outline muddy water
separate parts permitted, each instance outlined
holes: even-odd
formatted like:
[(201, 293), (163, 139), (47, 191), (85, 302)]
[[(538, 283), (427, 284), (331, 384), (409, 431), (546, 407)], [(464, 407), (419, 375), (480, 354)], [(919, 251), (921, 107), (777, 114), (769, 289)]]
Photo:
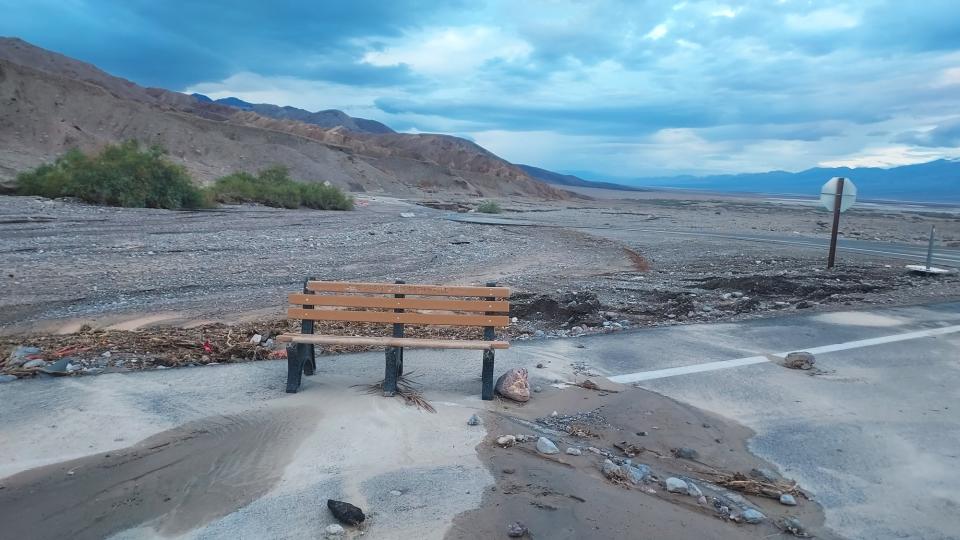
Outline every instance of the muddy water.
[(0, 537), (23, 539), (99, 539), (131, 527), (149, 523), (162, 535), (176, 535), (229, 513), (262, 496), (279, 481), (295, 450), (316, 424), (317, 411), (300, 409), (276, 409), (235, 416), (208, 417), (156, 435), (127, 448), (33, 469), (0, 480)]

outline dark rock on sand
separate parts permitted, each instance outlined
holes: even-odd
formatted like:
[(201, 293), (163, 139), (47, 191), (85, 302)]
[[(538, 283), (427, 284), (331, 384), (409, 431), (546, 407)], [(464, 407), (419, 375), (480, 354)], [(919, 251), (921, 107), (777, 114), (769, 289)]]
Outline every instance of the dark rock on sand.
[(349, 503), (341, 501), (337, 501), (332, 499), (328, 499), (327, 505), (334, 517), (340, 521), (346, 524), (355, 526), (361, 524), (365, 519), (365, 515), (361, 509)]

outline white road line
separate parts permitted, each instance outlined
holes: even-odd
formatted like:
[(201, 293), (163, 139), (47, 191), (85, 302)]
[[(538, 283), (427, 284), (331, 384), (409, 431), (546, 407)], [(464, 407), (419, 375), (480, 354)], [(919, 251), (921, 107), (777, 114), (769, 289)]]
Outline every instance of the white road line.
[[(619, 383), (628, 383), (717, 370), (769, 362), (770, 358), (766, 356), (752, 356), (743, 358), (705, 363), (626, 374), (609, 377), (611, 381)], [(792, 349), (796, 351), (802, 350), (815, 354), (828, 353), (896, 342), (960, 332), (960, 325), (954, 325), (905, 333), (853, 341), (810, 348), (804, 348)], [(783, 357), (789, 352), (781, 352), (770, 356)]]

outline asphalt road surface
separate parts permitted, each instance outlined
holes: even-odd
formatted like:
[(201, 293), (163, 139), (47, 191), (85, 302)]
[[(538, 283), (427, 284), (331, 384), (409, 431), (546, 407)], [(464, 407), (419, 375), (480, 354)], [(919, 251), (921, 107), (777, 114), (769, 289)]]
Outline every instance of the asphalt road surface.
[[(584, 227), (570, 226), (574, 229), (623, 240), (626, 233), (647, 233), (661, 235), (689, 236), (769, 244), (778, 244), (820, 250), (826, 254), (830, 239), (772, 234), (747, 234), (717, 233), (702, 231), (684, 231), (672, 229), (604, 227)], [(923, 246), (842, 238), (838, 240), (838, 251), (888, 257), (916, 263), (924, 263), (927, 255), (927, 247)], [(543, 223), (531, 220), (469, 214), (445, 214), (446, 219), (471, 223), (514, 226), (541, 226), (558, 227), (563, 226), (555, 223)], [(935, 246), (931, 264), (949, 268), (960, 268), (960, 250)]]

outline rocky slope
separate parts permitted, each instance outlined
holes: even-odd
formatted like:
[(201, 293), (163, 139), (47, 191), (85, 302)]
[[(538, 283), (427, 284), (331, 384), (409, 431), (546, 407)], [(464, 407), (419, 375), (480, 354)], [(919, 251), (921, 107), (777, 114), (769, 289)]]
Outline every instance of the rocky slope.
[(352, 191), (382, 193), (407, 196), (443, 192), (482, 197), (517, 195), (561, 199), (571, 195), (534, 179), (516, 167), (469, 141), (441, 135), (375, 134), (352, 131), (342, 126), (328, 128), (293, 120), (278, 119), (162, 89), (145, 88), (106, 73), (88, 64), (33, 46), (19, 39), (0, 38), (0, 169), (0, 187), (9, 187), (16, 173), (51, 160), (73, 146), (89, 152), (109, 143), (130, 139), (166, 147), (173, 159), (183, 163), (197, 180), (203, 183), (237, 170), (255, 171), (277, 163), (289, 167), (295, 177), (308, 181), (327, 181)]
[(311, 112), (300, 108), (263, 103), (259, 104), (250, 103), (234, 97), (223, 98), (214, 100), (202, 94), (195, 93), (191, 96), (203, 103), (214, 103), (254, 112), (259, 115), (278, 119), (293, 120), (328, 128), (343, 127), (351, 131), (366, 133), (395, 133), (392, 129), (377, 121), (361, 118), (353, 117), (339, 110), (333, 109)]

